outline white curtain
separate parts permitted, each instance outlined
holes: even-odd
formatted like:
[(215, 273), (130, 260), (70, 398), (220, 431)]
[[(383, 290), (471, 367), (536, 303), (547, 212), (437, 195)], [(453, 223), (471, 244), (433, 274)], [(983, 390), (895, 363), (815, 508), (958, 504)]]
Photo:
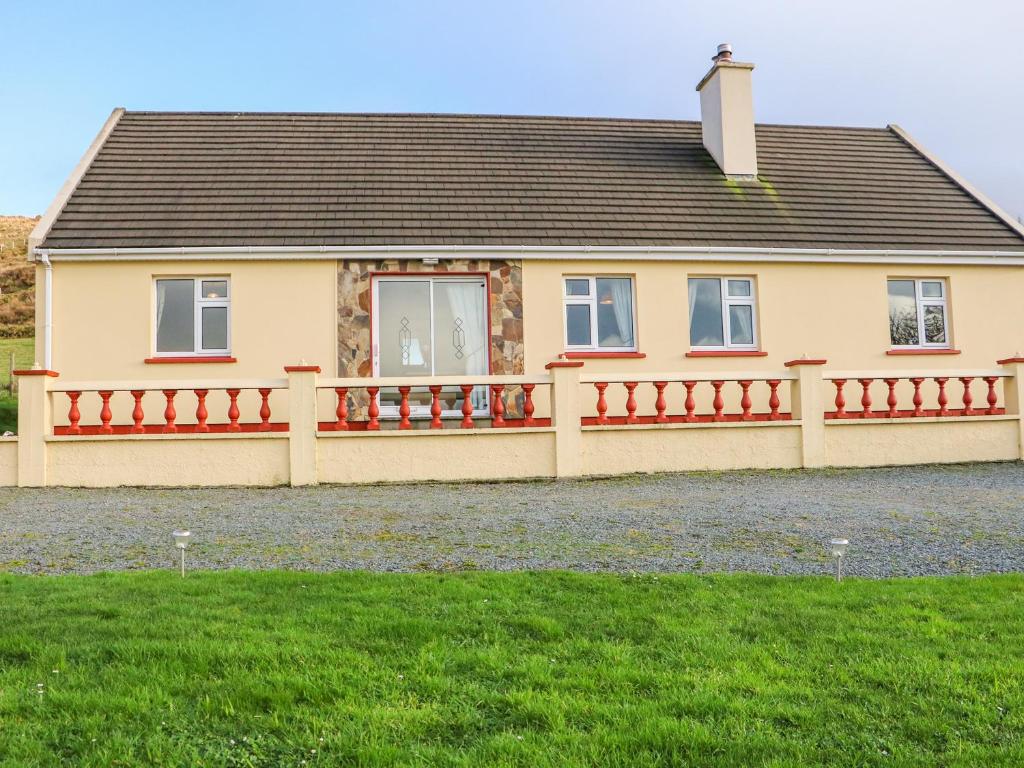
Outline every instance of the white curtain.
[(614, 314), (622, 346), (633, 346), (632, 317), (632, 281), (628, 279), (610, 279)]
[(695, 307), (698, 291), (698, 283), (693, 279), (689, 279), (688, 284), (689, 316), (689, 323), (691, 330), (691, 343), (695, 343), (693, 340), (692, 333)]
[[(484, 290), (477, 282), (460, 284), (450, 283), (446, 292), (453, 318), (462, 320), (461, 329), (464, 335), (463, 358), (465, 364), (464, 371), (465, 375), (490, 374), (486, 369), (488, 334), (488, 320), (485, 316), (485, 303)], [(486, 408), (486, 387), (476, 387), (473, 392), (472, 401), (475, 409)], [(453, 343), (450, 338), (441, 343)], [(456, 332), (453, 327), (449, 333)], [(442, 340), (435, 340), (436, 344)]]
[[(738, 327), (740, 333), (736, 333), (736, 329), (730, 329), (732, 338), (729, 340), (733, 343), (753, 344), (752, 323), (752, 309), (746, 305), (734, 305), (735, 311), (730, 311), (730, 324), (735, 323)], [(743, 341), (734, 341), (738, 338)]]

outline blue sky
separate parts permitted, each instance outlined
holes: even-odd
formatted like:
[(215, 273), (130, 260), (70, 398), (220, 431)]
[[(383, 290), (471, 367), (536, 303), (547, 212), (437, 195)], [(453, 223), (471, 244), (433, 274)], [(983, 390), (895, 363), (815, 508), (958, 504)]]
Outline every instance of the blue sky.
[(744, 1), (626, 0), (355, 2), (53, 2), (4, 0), (5, 50), (0, 66), (0, 101), (8, 113), (0, 125), (0, 213), (41, 213), (113, 108), (176, 110), (418, 111), (699, 118), (695, 87), (719, 41), (732, 42), (738, 59), (754, 62), (755, 111), (760, 122), (881, 126), (898, 123), (1013, 214), (1024, 216), (1024, 81), (1017, 63), (1024, 34), (1024, 4), (1018, 0), (851, 0), (842, 3), (817, 0)]

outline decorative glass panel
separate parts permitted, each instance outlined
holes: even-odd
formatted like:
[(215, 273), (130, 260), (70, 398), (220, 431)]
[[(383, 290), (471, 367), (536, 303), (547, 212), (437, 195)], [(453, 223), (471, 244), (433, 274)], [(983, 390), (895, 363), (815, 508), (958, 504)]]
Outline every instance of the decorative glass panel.
[(891, 343), (895, 346), (908, 346), (920, 344), (920, 339), (917, 315), (917, 306), (914, 280), (889, 280), (888, 285), (889, 316)]
[(194, 352), (195, 337), (194, 330), (194, 281), (190, 279), (167, 279), (157, 281), (157, 341), (156, 348), (158, 353)]
[(202, 346), (204, 350), (223, 350), (227, 348), (228, 329), (227, 325), (228, 319), (228, 312), (226, 307), (202, 307)]
[(567, 342), (568, 346), (591, 346), (591, 323), (590, 306), (585, 304), (567, 304), (566, 309), (566, 320)]
[(943, 286), (941, 282), (937, 281), (922, 281), (921, 288), (922, 297), (929, 298), (941, 298), (943, 295)]
[(946, 338), (944, 308), (938, 305), (926, 305), (923, 309), (925, 337), (926, 343), (946, 343)]
[(727, 281), (728, 296), (733, 297), (748, 297), (752, 295), (751, 282), (748, 280), (735, 280), (731, 279)]
[(218, 299), (227, 298), (227, 280), (203, 280), (201, 289), (202, 291), (201, 297), (207, 299)]
[(724, 339), (722, 309), (721, 282), (719, 278), (689, 278), (689, 287), (690, 342), (692, 346), (724, 346)]
[(435, 363), (434, 375), (472, 375), (486, 373), (487, 365), (486, 299), (484, 287), (479, 282), (434, 280), (433, 311)]
[(431, 358), (430, 285), (425, 281), (390, 281), (381, 281), (379, 288), (380, 309), (378, 326), (380, 335), (378, 342), (380, 376), (431, 375)]
[(729, 306), (730, 340), (732, 344), (741, 345), (753, 345), (754, 341), (753, 334), (753, 308), (746, 304)]
[(597, 306), (598, 347), (630, 347), (634, 346), (633, 333), (632, 279), (628, 278), (596, 278)]
[(590, 292), (590, 283), (588, 279), (565, 279), (566, 291), (566, 295), (571, 296), (588, 296)]

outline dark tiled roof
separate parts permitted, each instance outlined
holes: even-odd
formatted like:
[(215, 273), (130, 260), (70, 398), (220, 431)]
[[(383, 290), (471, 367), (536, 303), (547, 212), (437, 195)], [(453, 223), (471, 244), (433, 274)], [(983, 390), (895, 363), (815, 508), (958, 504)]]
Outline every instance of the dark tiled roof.
[(759, 181), (728, 183), (702, 145), (699, 122), (494, 116), (126, 112), (116, 125), (48, 234), (44, 248), (204, 246), (409, 245), (720, 246), (900, 249), (1024, 249), (1024, 240), (889, 129), (757, 126)]

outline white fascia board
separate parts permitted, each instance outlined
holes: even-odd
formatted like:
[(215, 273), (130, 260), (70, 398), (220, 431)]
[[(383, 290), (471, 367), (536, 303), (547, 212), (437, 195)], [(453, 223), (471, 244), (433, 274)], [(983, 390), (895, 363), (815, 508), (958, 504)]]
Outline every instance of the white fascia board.
[(30, 261), (33, 255), (41, 253), (37, 248), (45, 239), (52, 225), (65, 206), (95, 157), (125, 111), (122, 106), (114, 109), (93, 141), (78, 162), (30, 234), (28, 240), (28, 253)]
[(896, 264), (1024, 266), (1024, 251), (968, 251), (764, 248), (729, 247), (607, 247), (557, 246), (270, 246), (211, 247), (195, 246), (163, 248), (119, 248), (35, 249), (35, 254), (48, 256), (52, 261), (142, 261), (231, 260), (282, 261), (384, 258), (418, 259), (432, 257), (467, 258), (514, 258), (524, 260), (568, 261), (707, 261), (793, 263), (877, 263)]
[(895, 124), (889, 124), (889, 129), (974, 199), (1004, 223), (1024, 240), (1024, 226), (992, 200), (985, 195), (934, 154), (925, 148), (902, 128)]

